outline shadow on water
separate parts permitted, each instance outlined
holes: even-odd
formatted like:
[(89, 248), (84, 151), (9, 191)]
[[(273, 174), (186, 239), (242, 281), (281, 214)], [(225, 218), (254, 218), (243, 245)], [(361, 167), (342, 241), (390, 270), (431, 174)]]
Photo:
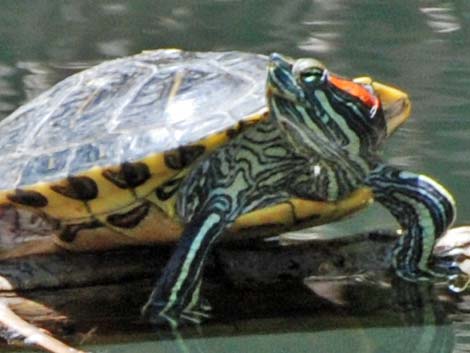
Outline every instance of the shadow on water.
[[(266, 53), (277, 51), (294, 56), (316, 56), (335, 71), (346, 75), (369, 74), (402, 87), (410, 93), (414, 106), (414, 115), (407, 125), (398, 132), (387, 147), (386, 156), (394, 164), (435, 176), (455, 194), (459, 205), (459, 223), (470, 222), (470, 210), (468, 182), (470, 175), (470, 23), (470, 3), (464, 0), (444, 1), (432, 0), (414, 1), (404, 0), (394, 1), (298, 0), (292, 1), (268, 0), (252, 1), (126, 0), (110, 2), (66, 2), (43, 0), (24, 2), (5, 0), (0, 5), (0, 118), (7, 116), (14, 109), (70, 74), (104, 60), (132, 54), (149, 48), (174, 47), (196, 50), (228, 50), (233, 49)], [(169, 338), (156, 343), (151, 336), (139, 336), (140, 343), (122, 343), (117, 346), (95, 347), (97, 351), (148, 351), (231, 352), (235, 351), (258, 352), (462, 352), (469, 351), (467, 333), (470, 320), (462, 313), (450, 313), (430, 288), (399, 284), (387, 293), (383, 310), (355, 315), (352, 311), (339, 309), (318, 313), (318, 307), (304, 316), (301, 311), (287, 319), (278, 318), (242, 320), (224, 328), (202, 327), (202, 337), (190, 337), (179, 347)], [(382, 222), (382, 215), (360, 219), (360, 225), (369, 228)], [(363, 297), (355, 299), (351, 307), (367, 306), (373, 293), (363, 293)], [(469, 310), (461, 305), (462, 312)]]

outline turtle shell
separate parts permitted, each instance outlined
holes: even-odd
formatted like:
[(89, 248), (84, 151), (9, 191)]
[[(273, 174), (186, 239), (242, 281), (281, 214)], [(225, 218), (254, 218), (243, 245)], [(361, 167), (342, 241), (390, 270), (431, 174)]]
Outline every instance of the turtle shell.
[(155, 50), (124, 58), (106, 62), (69, 77), (20, 108), (0, 123), (0, 148), (2, 155), (0, 166), (0, 189), (13, 189), (41, 182), (51, 182), (82, 173), (96, 166), (103, 167), (138, 161), (151, 154), (162, 152), (189, 145), (216, 133), (230, 129), (240, 121), (264, 108), (264, 89), (267, 58), (260, 55), (236, 52), (186, 52), (178, 50)]
[(76, 242), (77, 234), (85, 234), (89, 242), (83, 248), (100, 248), (98, 238), (106, 244), (109, 237), (116, 243), (129, 242), (128, 238), (139, 239), (140, 242), (173, 240), (181, 232), (181, 225), (175, 217), (175, 195), (180, 182), (194, 161), (228, 141), (245, 127), (258, 122), (266, 113), (264, 101), (267, 57), (261, 55), (238, 52), (189, 52), (173, 49), (147, 51), (134, 56), (106, 62), (69, 77), (14, 112), (0, 123), (0, 148), (2, 155), (0, 166), (0, 224), (5, 224), (0, 244), (22, 242), (36, 235), (56, 233), (63, 242)]

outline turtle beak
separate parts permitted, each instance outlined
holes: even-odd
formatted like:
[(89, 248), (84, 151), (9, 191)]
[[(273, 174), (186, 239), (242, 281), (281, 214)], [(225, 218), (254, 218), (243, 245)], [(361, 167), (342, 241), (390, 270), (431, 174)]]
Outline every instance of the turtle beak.
[(387, 128), (387, 136), (389, 136), (410, 117), (411, 109), (411, 103), (408, 95), (404, 92), (396, 88), (374, 81), (368, 77), (361, 77), (354, 79), (354, 82), (370, 85), (379, 99), (383, 110)]

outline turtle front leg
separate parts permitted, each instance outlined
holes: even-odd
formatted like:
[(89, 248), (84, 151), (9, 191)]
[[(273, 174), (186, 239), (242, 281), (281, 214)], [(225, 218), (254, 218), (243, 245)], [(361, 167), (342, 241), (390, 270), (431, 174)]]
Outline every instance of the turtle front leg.
[(189, 323), (198, 324), (210, 315), (207, 314), (211, 307), (202, 300), (199, 295), (203, 270), (208, 253), (215, 241), (232, 222), (228, 217), (230, 213), (228, 201), (222, 195), (217, 198), (207, 202), (208, 206), (202, 208), (191, 220), (186, 226), (177, 247), (156, 284), (143, 310), (143, 314), (154, 324), (168, 324), (175, 329), (180, 323)]
[(456, 212), (453, 198), (440, 184), (428, 177), (388, 166), (382, 165), (373, 170), (367, 180), (367, 184), (372, 187), (375, 199), (387, 208), (397, 220), (402, 228), (403, 233), (396, 246), (393, 253), (393, 265), (398, 276), (406, 280), (413, 281), (428, 280), (437, 274), (430, 269), (429, 264), (436, 238), (442, 235), (454, 221)]

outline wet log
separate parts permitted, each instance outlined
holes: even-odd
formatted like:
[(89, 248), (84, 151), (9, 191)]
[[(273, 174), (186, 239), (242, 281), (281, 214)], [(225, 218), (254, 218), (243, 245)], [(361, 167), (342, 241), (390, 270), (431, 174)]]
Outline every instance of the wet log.
[[(345, 304), (345, 292), (337, 288), (354, 287), (354, 278), (368, 274), (375, 278), (367, 286), (380, 293), (389, 289), (379, 283), (389, 281), (388, 272), (391, 262), (391, 252), (397, 236), (379, 232), (332, 240), (318, 240), (285, 246), (276, 241), (256, 241), (219, 244), (210, 257), (205, 275), (204, 292), (214, 308), (214, 316), (220, 321), (247, 319), (251, 317), (280, 316), (293, 312), (316, 312), (323, 306)], [(76, 342), (93, 335), (93, 342), (101, 338), (128, 332), (150, 332), (154, 329), (140, 318), (140, 308), (150, 292), (155, 279), (161, 272), (172, 251), (172, 247), (135, 247), (98, 253), (78, 253), (62, 252), (54, 254), (30, 256), (0, 261), (0, 302), (13, 310), (18, 316), (35, 325)], [(368, 306), (381, 307), (371, 299), (363, 310)], [(311, 278), (305, 287), (304, 278)], [(387, 298), (387, 294), (375, 297)], [(9, 339), (7, 332), (2, 335)]]

